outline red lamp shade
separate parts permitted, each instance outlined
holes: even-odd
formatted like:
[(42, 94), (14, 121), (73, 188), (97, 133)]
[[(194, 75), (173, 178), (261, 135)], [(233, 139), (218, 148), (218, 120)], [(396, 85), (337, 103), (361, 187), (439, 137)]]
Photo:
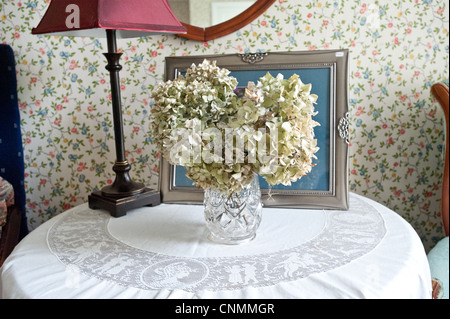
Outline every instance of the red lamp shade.
[(121, 38), (138, 37), (145, 35), (142, 32), (149, 34), (160, 33), (186, 33), (186, 29), (177, 19), (171, 10), (166, 0), (52, 0), (44, 16), (38, 26), (32, 30), (32, 34), (47, 34), (51, 33), (57, 35), (96, 37), (105, 37), (106, 33), (103, 29), (112, 29), (117, 30), (117, 37)]

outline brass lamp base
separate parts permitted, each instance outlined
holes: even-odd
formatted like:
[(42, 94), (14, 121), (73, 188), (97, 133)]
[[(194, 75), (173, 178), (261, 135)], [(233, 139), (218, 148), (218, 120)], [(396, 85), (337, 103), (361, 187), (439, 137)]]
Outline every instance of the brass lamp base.
[(138, 194), (122, 197), (117, 197), (107, 196), (101, 191), (94, 192), (88, 196), (89, 208), (94, 209), (104, 209), (109, 211), (110, 215), (114, 217), (120, 217), (126, 215), (127, 211), (144, 206), (156, 206), (161, 203), (161, 199), (160, 192), (153, 189), (148, 188), (144, 188), (144, 190)]

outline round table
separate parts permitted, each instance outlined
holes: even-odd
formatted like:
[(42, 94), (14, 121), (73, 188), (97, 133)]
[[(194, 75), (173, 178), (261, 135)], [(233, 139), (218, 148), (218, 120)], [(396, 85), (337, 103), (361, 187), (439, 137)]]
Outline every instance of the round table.
[(262, 222), (254, 241), (239, 245), (222, 245), (208, 241), (202, 205), (186, 205), (164, 204), (154, 207), (145, 207), (129, 211), (125, 217), (113, 218), (106, 211), (89, 209), (87, 204), (80, 205), (61, 214), (44, 223), (22, 240), (1, 268), (0, 298), (234, 298), (431, 298), (431, 277), (424, 247), (414, 229), (396, 213), (370, 199), (351, 193), (349, 211), (264, 208)]

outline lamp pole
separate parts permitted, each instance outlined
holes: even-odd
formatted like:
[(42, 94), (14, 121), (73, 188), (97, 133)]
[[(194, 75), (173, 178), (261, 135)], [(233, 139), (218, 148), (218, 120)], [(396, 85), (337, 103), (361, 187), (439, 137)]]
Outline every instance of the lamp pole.
[(122, 68), (119, 62), (122, 53), (117, 53), (116, 34), (116, 30), (106, 29), (107, 39), (108, 53), (103, 53), (109, 63), (105, 66), (110, 74), (110, 78), (114, 127), (116, 155), (116, 161), (113, 167), (113, 170), (116, 174), (116, 178), (112, 185), (106, 186), (102, 190), (105, 196), (125, 196), (134, 195), (140, 193), (144, 190), (145, 186), (144, 184), (135, 182), (130, 178), (129, 173), (131, 167), (126, 158), (125, 153), (122, 114), (120, 87), (120, 80), (119, 73)]
[(114, 217), (119, 217), (124, 215), (127, 210), (147, 205), (156, 205), (160, 203), (160, 193), (146, 188), (144, 184), (133, 181), (128, 174), (132, 167), (128, 162), (125, 155), (123, 125), (120, 87), (120, 80), (119, 73), (122, 68), (119, 62), (122, 54), (117, 52), (116, 34), (116, 30), (110, 29), (106, 29), (108, 53), (103, 53), (108, 62), (106, 68), (110, 74), (110, 79), (112, 103), (113, 119), (115, 139), (116, 159), (113, 170), (116, 174), (114, 182), (110, 185), (106, 186), (99, 192), (92, 193), (89, 197), (89, 208), (103, 208), (109, 210)]

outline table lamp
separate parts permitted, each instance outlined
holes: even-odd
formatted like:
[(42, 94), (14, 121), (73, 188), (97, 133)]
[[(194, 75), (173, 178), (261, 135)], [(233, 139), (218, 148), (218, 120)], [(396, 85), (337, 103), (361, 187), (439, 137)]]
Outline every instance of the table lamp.
[(148, 188), (142, 183), (135, 182), (130, 177), (129, 173), (131, 167), (125, 156), (119, 72), (122, 68), (119, 62), (121, 54), (117, 52), (116, 38), (130, 38), (162, 33), (186, 33), (186, 29), (176, 18), (165, 0), (52, 0), (45, 14), (37, 27), (32, 29), (32, 34), (46, 34), (66, 36), (107, 37), (108, 52), (104, 54), (107, 60), (106, 68), (110, 74), (115, 141), (116, 159), (113, 169), (116, 175), (113, 183), (89, 195), (89, 207), (95, 209), (105, 209), (114, 217), (119, 217), (125, 215), (127, 211), (135, 208), (160, 204), (161, 197), (159, 191)]

